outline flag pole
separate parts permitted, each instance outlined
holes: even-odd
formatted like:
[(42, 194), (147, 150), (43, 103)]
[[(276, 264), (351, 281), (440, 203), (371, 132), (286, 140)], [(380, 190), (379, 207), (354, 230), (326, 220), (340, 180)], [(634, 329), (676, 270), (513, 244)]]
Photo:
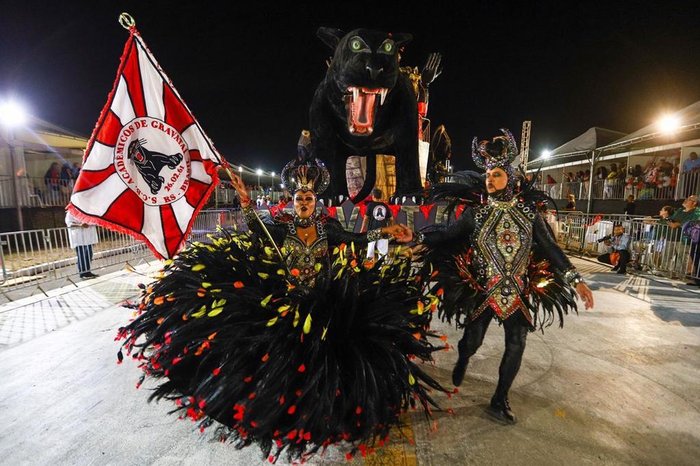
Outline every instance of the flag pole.
[[(255, 210), (252, 211), (257, 221), (262, 228), (266, 235), (272, 244), (274, 248), (288, 272), (289, 272), (286, 262), (281, 252), (264, 223), (260, 218)], [(229, 176), (231, 180), (234, 180), (234, 175), (230, 168), (228, 162), (221, 162), (222, 167)], [(237, 193), (235, 194), (239, 196), (239, 200), (241, 196)], [(242, 178), (239, 179), (243, 182)]]

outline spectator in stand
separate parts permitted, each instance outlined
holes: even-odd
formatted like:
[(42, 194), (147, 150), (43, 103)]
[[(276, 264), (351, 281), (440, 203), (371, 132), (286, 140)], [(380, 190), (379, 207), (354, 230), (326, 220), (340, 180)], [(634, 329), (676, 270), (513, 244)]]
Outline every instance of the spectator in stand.
[(630, 194), (627, 198), (627, 201), (625, 205), (623, 213), (628, 216), (632, 216), (635, 215), (636, 208), (636, 204), (634, 196)]
[(553, 178), (551, 174), (548, 174), (546, 180), (546, 184), (547, 184), (545, 192), (549, 195), (549, 196), (554, 198), (554, 192), (556, 184), (556, 180)]
[(69, 163), (65, 162), (61, 168), (60, 173), (60, 189), (67, 204), (67, 199), (72, 191), (74, 183), (72, 167)]
[(61, 170), (58, 162), (53, 162), (47, 171), (44, 176), (44, 183), (46, 187), (46, 197), (45, 202), (50, 205), (58, 205), (58, 201), (61, 183), (60, 185)]
[(700, 160), (696, 152), (691, 152), (688, 157), (688, 159), (684, 161), (683, 166), (683, 173), (691, 172), (700, 170)]
[(698, 186), (700, 178), (700, 159), (698, 156), (697, 152), (691, 152), (688, 157), (688, 159), (684, 161), (681, 173), (683, 177), (684, 195), (687, 197), (693, 194)]
[(568, 201), (564, 209), (566, 211), (575, 211), (576, 209), (575, 195), (573, 193), (569, 193), (571, 194), (568, 194)]
[(589, 192), (590, 177), (591, 175), (590, 169), (584, 171), (582, 177), (582, 188), (580, 198), (588, 198)]
[(679, 166), (677, 165), (673, 167), (670, 183), (670, 185), (672, 189), (672, 195), (674, 192), (678, 182), (679, 170)]
[(606, 167), (601, 165), (597, 168), (594, 181), (595, 181), (594, 187), (595, 189), (593, 193), (594, 198), (602, 197), (604, 184), (606, 180), (608, 175), (608, 171)]
[(612, 162), (610, 171), (605, 179), (604, 184), (603, 198), (606, 199), (614, 198), (615, 194), (615, 186), (617, 185), (618, 171), (617, 164), (613, 163)]
[(635, 187), (635, 178), (633, 174), (633, 169), (629, 168), (627, 175), (624, 181), (625, 185), (624, 190), (624, 194), (626, 198), (630, 195), (634, 195)]
[(622, 274), (626, 274), (626, 267), (630, 257), (629, 247), (631, 242), (630, 236), (624, 231), (624, 227), (617, 223), (613, 228), (613, 235), (602, 239), (603, 243), (609, 248), (609, 252), (598, 256), (597, 261), (613, 265), (612, 271)]
[(608, 174), (608, 170), (605, 166), (601, 165), (602, 166), (599, 166), (596, 172), (596, 179), (600, 180), (601, 181), (607, 179)]
[(81, 166), (80, 162), (74, 162), (72, 168), (71, 167), (73, 181), (74, 180), (77, 180), (81, 170)]

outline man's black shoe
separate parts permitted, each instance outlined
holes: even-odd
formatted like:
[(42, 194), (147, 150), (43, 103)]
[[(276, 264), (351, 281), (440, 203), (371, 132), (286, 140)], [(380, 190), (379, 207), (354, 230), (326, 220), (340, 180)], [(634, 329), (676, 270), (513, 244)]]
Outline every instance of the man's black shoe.
[(452, 373), (452, 381), (455, 386), (460, 386), (463, 381), (465, 375), (466, 369), (468, 363), (468, 359), (459, 357)]
[(87, 279), (97, 278), (99, 276), (90, 272), (86, 272), (81, 274), (80, 273), (80, 278)]
[(615, 272), (619, 270), (619, 267), (616, 266), (612, 268), (611, 271), (611, 272)]
[(626, 270), (619, 270), (618, 269), (617, 274), (624, 274), (622, 275), (626, 274)]
[(498, 421), (507, 424), (515, 424), (517, 420), (515, 415), (511, 409), (507, 398), (497, 398), (495, 395), (491, 400), (490, 405), (487, 411), (489, 415)]
[(690, 286), (700, 286), (700, 284), (696, 282), (692, 281), (690, 282), (685, 283), (685, 285)]

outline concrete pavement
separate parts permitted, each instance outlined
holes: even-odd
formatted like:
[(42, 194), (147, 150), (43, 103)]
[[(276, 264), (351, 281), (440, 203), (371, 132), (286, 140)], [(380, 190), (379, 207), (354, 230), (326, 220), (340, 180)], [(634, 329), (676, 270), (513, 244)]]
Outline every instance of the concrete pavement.
[[(511, 391), (511, 403), (520, 420), (516, 426), (500, 426), (483, 413), (495, 386), (503, 344), (503, 331), (493, 322), (479, 352), (473, 357), (463, 385), (453, 398), (437, 397), (442, 405), (455, 413), (438, 412), (431, 423), (418, 411), (407, 416), (406, 439), (397, 437), (390, 447), (364, 459), (356, 458), (348, 464), (454, 465), (464, 464), (696, 464), (700, 449), (700, 291), (673, 282), (606, 273), (603, 266), (575, 259), (594, 290), (596, 309), (568, 317), (563, 329), (553, 328), (530, 334), (521, 371)], [(117, 303), (137, 294), (136, 284), (146, 279), (134, 273), (119, 272), (69, 288), (54, 291), (50, 297), (31, 298), (0, 307), (0, 464), (90, 465), (266, 464), (255, 447), (237, 450), (199, 433), (190, 421), (180, 421), (168, 415), (169, 403), (147, 404), (148, 386), (136, 390), (134, 386), (140, 374), (132, 360), (116, 365), (115, 329), (127, 322), (132, 312)], [(453, 350), (437, 353), (435, 364), (426, 369), (448, 387), (456, 354)], [(315, 464), (346, 463), (343, 450), (334, 449), (311, 461)], [(449, 343), (456, 346), (460, 333), (438, 322), (435, 329), (447, 333)], [(142, 265), (139, 271), (148, 275), (154, 270)]]

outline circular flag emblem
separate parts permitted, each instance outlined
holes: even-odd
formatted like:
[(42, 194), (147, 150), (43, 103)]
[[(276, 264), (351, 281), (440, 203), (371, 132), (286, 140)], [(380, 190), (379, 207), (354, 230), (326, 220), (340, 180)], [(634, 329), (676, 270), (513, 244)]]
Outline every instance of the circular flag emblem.
[(182, 197), (188, 189), (191, 171), (188, 146), (179, 132), (163, 121), (149, 117), (138, 117), (121, 127), (115, 148), (114, 165), (117, 173), (122, 181), (147, 205), (162, 205), (174, 202)]

